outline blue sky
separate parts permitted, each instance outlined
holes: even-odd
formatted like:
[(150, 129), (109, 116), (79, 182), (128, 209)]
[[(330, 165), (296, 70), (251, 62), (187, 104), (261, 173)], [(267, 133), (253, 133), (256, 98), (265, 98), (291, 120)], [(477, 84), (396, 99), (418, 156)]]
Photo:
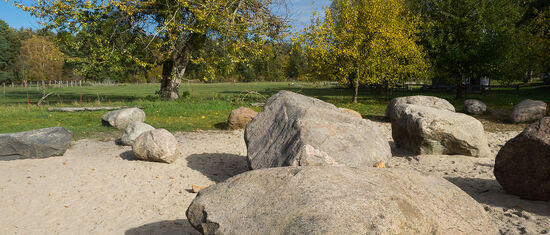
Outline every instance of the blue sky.
[[(311, 15), (313, 11), (320, 11), (323, 5), (330, 5), (330, 0), (287, 0), (288, 7), (290, 11), (291, 23), (293, 27), (293, 32), (300, 30), (305, 25), (309, 24)], [(8, 23), (11, 27), (16, 28), (25, 27), (40, 28), (40, 24), (38, 23), (36, 18), (12, 5), (12, 1), (6, 2), (4, 0), (0, 0), (0, 19)]]

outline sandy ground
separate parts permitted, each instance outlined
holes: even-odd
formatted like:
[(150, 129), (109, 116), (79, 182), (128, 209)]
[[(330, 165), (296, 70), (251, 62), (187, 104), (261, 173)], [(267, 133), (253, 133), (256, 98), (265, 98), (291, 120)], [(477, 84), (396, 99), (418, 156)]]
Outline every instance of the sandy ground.
[[(248, 170), (245, 162), (246, 150), (242, 131), (202, 131), (198, 132), (175, 133), (181, 158), (173, 164), (138, 161), (131, 152), (131, 147), (115, 146), (114, 141), (82, 140), (74, 142), (64, 156), (44, 159), (34, 159), (7, 161), (0, 161), (0, 234), (197, 234), (187, 221), (185, 214), (187, 207), (196, 195), (190, 191), (192, 184), (211, 185)], [(505, 234), (550, 234), (550, 202), (528, 201), (505, 193), (495, 179), (492, 172), (495, 158), (475, 158), (463, 156), (426, 155), (416, 156), (396, 148), (393, 144), (389, 123), (376, 123), (381, 127), (392, 147), (394, 158), (387, 167), (411, 168), (442, 176), (458, 186), (483, 205), (501, 232)], [(509, 139), (519, 132), (488, 133), (488, 142), (494, 154)]]

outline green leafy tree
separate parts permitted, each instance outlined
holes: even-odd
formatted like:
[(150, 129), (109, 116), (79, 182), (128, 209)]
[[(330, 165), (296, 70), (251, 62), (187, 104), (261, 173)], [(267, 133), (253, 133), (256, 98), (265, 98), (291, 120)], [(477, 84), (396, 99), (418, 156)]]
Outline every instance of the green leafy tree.
[(517, 79), (518, 73), (525, 73), (525, 65), (522, 61), (525, 57), (525, 51), (529, 42), (529, 37), (517, 26), (525, 11), (524, 7), (517, 0), (420, 0), (418, 1), (410, 1), (412, 7), (420, 12), (426, 28), (422, 36), (424, 44), (434, 65), (435, 77), (434, 84), (441, 80), (448, 80), (457, 84), (457, 97), (462, 97), (462, 80), (469, 78), (479, 78), (485, 76), (495, 79), (509, 80), (512, 78)]
[(428, 65), (422, 47), (417, 44), (420, 22), (418, 16), (411, 14), (408, 10), (404, 0), (333, 0), (330, 8), (326, 9), (324, 20), (314, 16), (311, 26), (307, 27), (296, 41), (301, 49), (303, 49), (308, 59), (308, 77), (312, 78), (331, 79), (336, 80), (343, 84), (352, 84), (354, 88), (353, 97), (353, 102), (357, 102), (359, 84), (377, 84), (392, 87), (395, 83), (410, 79), (425, 79), (428, 74)]
[[(149, 1), (131, 0), (118, 1), (84, 0), (69, 1), (54, 0), (52, 1), (38, 1), (29, 6), (19, 5), (23, 9), (31, 12), (36, 16), (43, 18), (49, 27), (73, 33), (86, 32), (97, 41), (92, 49), (99, 52), (89, 54), (115, 57), (120, 56), (120, 58), (110, 58), (124, 60), (128, 58), (143, 67), (153, 67), (161, 63), (163, 68), (160, 92), (162, 96), (172, 99), (179, 98), (179, 87), (189, 63), (201, 63), (208, 67), (210, 77), (216, 72), (213, 68), (217, 61), (224, 59), (234, 62), (246, 61), (245, 55), (247, 50), (256, 51), (257, 45), (277, 37), (286, 26), (283, 19), (272, 12), (270, 7), (279, 3), (272, 0), (200, 0), (186, 1), (170, 0), (166, 1), (154, 0)], [(203, 48), (207, 39), (222, 39), (233, 50), (223, 59), (209, 53), (193, 53)], [(250, 43), (253, 36), (262, 39)], [(199, 55), (198, 59), (192, 55)]]
[(19, 50), (20, 44), (16, 34), (9, 26), (6, 22), (0, 20), (0, 82), (7, 81), (12, 81), (15, 79), (16, 71), (16, 60)]

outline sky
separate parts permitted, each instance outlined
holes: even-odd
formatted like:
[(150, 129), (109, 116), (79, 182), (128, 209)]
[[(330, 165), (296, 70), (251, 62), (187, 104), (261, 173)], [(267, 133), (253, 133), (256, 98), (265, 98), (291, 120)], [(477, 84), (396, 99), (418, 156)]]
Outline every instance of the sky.
[[(327, 6), (330, 4), (330, 0), (287, 0), (287, 3), (289, 10), (292, 29), (292, 32), (297, 32), (310, 22), (310, 19), (313, 11), (321, 11), (323, 6)], [(35, 29), (40, 28), (40, 24), (36, 22), (39, 20), (33, 17), (28, 13), (12, 5), (12, 1), (7, 2), (3, 0), (0, 0), (0, 19), (8, 23), (12, 27), (17, 29), (22, 27)]]

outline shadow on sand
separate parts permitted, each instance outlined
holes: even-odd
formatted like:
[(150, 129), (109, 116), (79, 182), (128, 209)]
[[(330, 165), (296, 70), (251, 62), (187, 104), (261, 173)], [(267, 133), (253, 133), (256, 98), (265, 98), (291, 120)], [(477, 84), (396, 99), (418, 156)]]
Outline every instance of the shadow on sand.
[(508, 193), (504, 191), (498, 182), (494, 179), (467, 178), (463, 177), (444, 177), (449, 181), (457, 186), (470, 195), (474, 199), (480, 203), (502, 208), (509, 209), (514, 208), (542, 216), (550, 216), (550, 205), (548, 202), (540, 201), (534, 201), (522, 199), (519, 197)]
[(188, 167), (195, 170), (199, 171), (206, 176), (211, 180), (216, 182), (220, 182), (224, 181), (229, 178), (238, 174), (248, 171), (248, 167), (246, 159), (247, 157), (233, 154), (221, 153), (205, 153), (201, 154), (192, 154), (187, 157), (188, 163)]
[(183, 219), (179, 219), (177, 220), (173, 220), (161, 221), (153, 223), (147, 224), (134, 228), (129, 229), (125, 233), (125, 235), (142, 235), (161, 234), (165, 235), (196, 234), (201, 234), (191, 226), (187, 220)]
[(120, 154), (120, 157), (125, 160), (132, 161), (140, 160), (134, 155), (134, 154), (132, 150), (127, 150), (129, 151), (126, 151)]

